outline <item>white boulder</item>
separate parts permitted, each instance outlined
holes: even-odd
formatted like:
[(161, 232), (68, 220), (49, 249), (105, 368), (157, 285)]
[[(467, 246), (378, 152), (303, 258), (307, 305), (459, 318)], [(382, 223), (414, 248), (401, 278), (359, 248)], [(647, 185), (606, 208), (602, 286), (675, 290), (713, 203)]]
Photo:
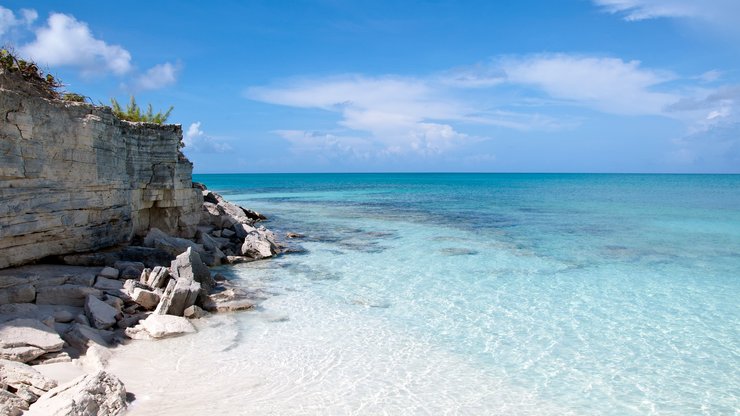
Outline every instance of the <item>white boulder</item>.
[(96, 416), (100, 415), (113, 416), (122, 414), (127, 407), (126, 398), (126, 391), (122, 382), (112, 374), (101, 370), (94, 373), (81, 376), (64, 385), (58, 386), (39, 398), (37, 402), (31, 406), (27, 415), (60, 416), (64, 415), (85, 416)]

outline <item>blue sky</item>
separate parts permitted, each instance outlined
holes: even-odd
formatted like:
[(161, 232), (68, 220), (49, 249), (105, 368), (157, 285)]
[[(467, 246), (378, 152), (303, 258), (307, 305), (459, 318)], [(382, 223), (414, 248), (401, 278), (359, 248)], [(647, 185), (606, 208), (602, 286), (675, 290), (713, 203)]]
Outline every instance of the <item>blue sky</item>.
[(740, 0), (721, 0), (423, 1), (228, 1), (218, 2), (172, 1), (119, 3), (94, 1), (0, 1), (0, 39), (62, 79), (69, 90), (82, 93), (96, 102), (136, 95), (139, 102), (175, 108), (170, 121), (183, 125), (186, 155), (195, 163), (195, 172), (331, 172), (406, 171), (575, 172), (740, 172)]

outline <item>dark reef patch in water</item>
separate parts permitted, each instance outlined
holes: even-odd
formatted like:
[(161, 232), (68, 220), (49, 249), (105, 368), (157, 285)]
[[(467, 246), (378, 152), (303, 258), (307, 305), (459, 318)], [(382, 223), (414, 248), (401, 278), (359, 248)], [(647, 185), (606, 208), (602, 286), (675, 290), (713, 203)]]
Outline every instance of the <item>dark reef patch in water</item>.
[(315, 281), (340, 280), (342, 276), (338, 273), (336, 273), (326, 270), (318, 269), (302, 263), (291, 263), (285, 266), (286, 268), (296, 275), (301, 276), (310, 280)]
[(480, 253), (477, 250), (465, 248), (445, 248), (438, 250), (442, 255), (449, 256), (455, 256), (476, 255)]

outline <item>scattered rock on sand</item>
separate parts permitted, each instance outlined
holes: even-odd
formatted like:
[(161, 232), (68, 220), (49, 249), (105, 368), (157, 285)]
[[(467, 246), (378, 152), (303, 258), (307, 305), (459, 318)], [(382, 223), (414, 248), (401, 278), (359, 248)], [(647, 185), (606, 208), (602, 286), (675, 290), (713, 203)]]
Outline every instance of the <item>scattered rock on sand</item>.
[[(114, 263), (114, 268), (122, 271), (123, 270), (129, 268), (135, 269), (139, 273), (144, 270), (145, 266), (144, 262), (132, 261), (125, 261), (121, 260)], [(119, 276), (119, 278), (123, 276)]]
[(106, 265), (99, 273), (98, 271), (98, 276), (107, 278), (112, 279), (117, 279), (119, 275), (119, 270), (115, 268), (107, 266)]
[(103, 290), (116, 289), (121, 289), (123, 286), (123, 282), (119, 280), (100, 276), (98, 276), (94, 285), (95, 288)]
[(24, 410), (27, 410), (29, 405), (26, 401), (4, 389), (0, 389), (0, 416), (21, 416)]
[(247, 292), (238, 289), (230, 288), (220, 292), (206, 296), (205, 300), (203, 303), (203, 309), (209, 312), (230, 312), (250, 309), (254, 307), (254, 302)]
[(0, 324), (0, 358), (9, 359), (15, 361), (28, 362), (48, 352), (58, 351), (62, 349), (64, 342), (55, 331), (36, 319), (30, 319), (20, 318)]
[(188, 319), (180, 316), (168, 315), (161, 315), (153, 314), (143, 320), (136, 326), (125, 330), (126, 334), (133, 339), (157, 339), (173, 337), (189, 333), (194, 333), (196, 330)]
[(189, 248), (185, 252), (177, 256), (175, 260), (172, 261), (170, 269), (171, 269), (173, 277), (177, 279), (182, 278), (200, 283), (205, 290), (209, 290), (213, 288), (215, 283), (211, 277), (209, 268), (202, 262), (198, 253)]
[(5, 288), (0, 288), (0, 304), (2, 304), (32, 302), (36, 296), (36, 291), (34, 286), (30, 284), (22, 284)]
[(152, 291), (140, 288), (135, 288), (131, 296), (132, 300), (145, 309), (149, 310), (153, 310), (157, 306), (160, 301), (160, 295)]
[(38, 289), (36, 296), (36, 303), (40, 305), (43, 304), (66, 305), (83, 307), (88, 294), (100, 298), (102, 295), (102, 291), (98, 289), (87, 286), (67, 284), (57, 286), (42, 287)]
[(198, 319), (203, 317), (207, 315), (208, 313), (198, 306), (196, 305), (191, 305), (183, 312), (183, 316), (189, 319)]
[(74, 323), (61, 337), (73, 348), (83, 354), (93, 342), (94, 343), (105, 347), (109, 346), (113, 335), (110, 331), (101, 331), (80, 323)]
[(94, 328), (101, 329), (106, 329), (115, 325), (120, 313), (116, 308), (92, 296), (88, 296), (85, 305), (85, 312), (89, 321)]
[(185, 309), (194, 304), (201, 289), (200, 283), (182, 277), (174, 281), (170, 281), (162, 297), (160, 302), (155, 311), (155, 314), (166, 314), (178, 316), (182, 316)]
[(126, 391), (122, 382), (112, 374), (102, 370), (94, 373), (81, 376), (66, 384), (54, 388), (39, 398), (37, 402), (32, 405), (27, 415), (64, 415), (87, 416), (103, 415), (114, 416), (122, 414), (126, 408)]
[(150, 273), (146, 283), (154, 289), (158, 288), (162, 288), (166, 286), (170, 276), (168, 268), (161, 266), (156, 266)]
[(0, 360), (0, 387), (0, 391), (7, 391), (15, 396), (15, 398), (21, 399), (24, 403), (16, 402), (13, 397), (8, 397), (10, 406), (26, 410), (30, 404), (36, 402), (38, 398), (49, 390), (57, 386), (57, 383), (43, 375), (29, 365), (17, 362), (5, 360)]
[(122, 279), (135, 279), (139, 278), (142, 272), (142, 271), (134, 267), (129, 266), (129, 267), (124, 268), (121, 272), (119, 278)]

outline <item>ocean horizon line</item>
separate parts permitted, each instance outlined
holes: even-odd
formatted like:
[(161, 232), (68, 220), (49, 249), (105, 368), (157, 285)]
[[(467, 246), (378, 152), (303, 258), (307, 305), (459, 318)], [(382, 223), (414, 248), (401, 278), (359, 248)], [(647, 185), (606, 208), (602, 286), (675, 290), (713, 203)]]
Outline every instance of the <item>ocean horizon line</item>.
[(194, 172), (193, 175), (324, 175), (333, 174), (340, 175), (344, 174), (351, 175), (364, 175), (405, 174), (411, 175), (420, 174), (448, 174), (463, 175), (468, 174), (491, 175), (624, 175), (689, 176), (739, 176), (740, 172), (733, 173), (725, 172), (523, 172), (499, 172), (477, 171), (379, 171), (377, 172)]

